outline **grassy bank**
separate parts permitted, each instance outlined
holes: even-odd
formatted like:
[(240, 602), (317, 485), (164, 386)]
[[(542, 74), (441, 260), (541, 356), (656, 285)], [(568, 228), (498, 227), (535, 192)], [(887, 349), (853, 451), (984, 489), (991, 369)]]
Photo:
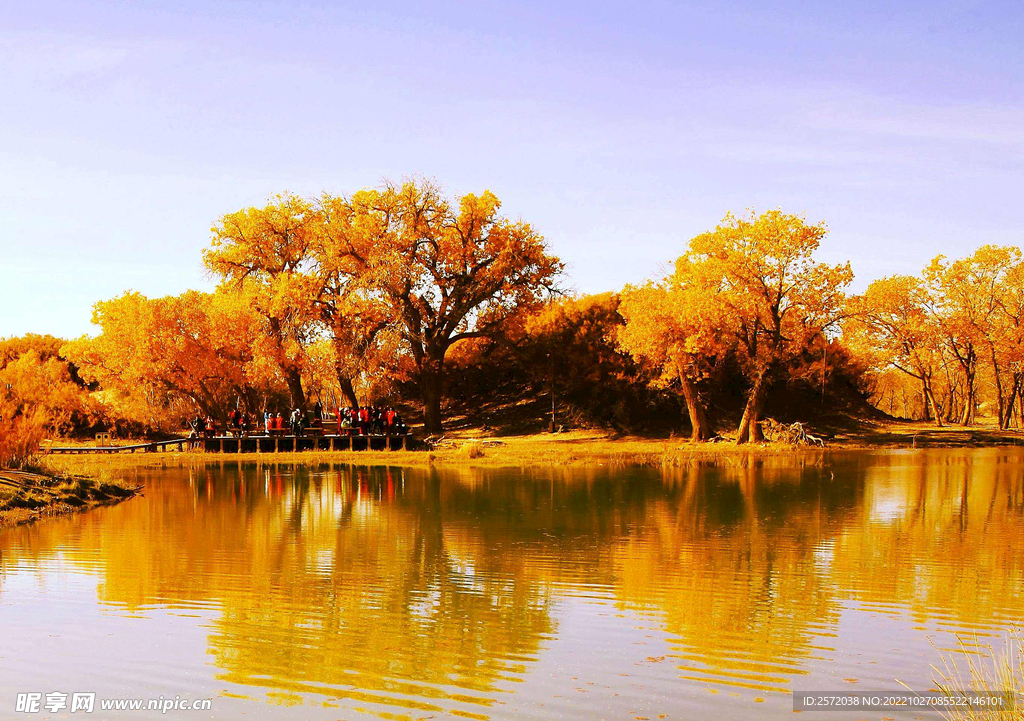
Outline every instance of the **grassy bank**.
[[(595, 431), (575, 431), (566, 433), (496, 436), (470, 430), (451, 434), (435, 449), (414, 451), (356, 451), (280, 453), (276, 454), (207, 454), (200, 452), (179, 453), (175, 452), (102, 455), (52, 456), (47, 459), (51, 466), (69, 472), (175, 465), (194, 462), (213, 463), (238, 461), (279, 463), (349, 463), (363, 465), (442, 466), (464, 465), (503, 467), (562, 465), (685, 465), (696, 462), (741, 462), (752, 457), (821, 454), (821, 449), (779, 444), (759, 444), (739, 446), (729, 442), (694, 444), (683, 438), (647, 438), (632, 436), (617, 436)], [(825, 449), (840, 450), (895, 448), (944, 448), (1024, 445), (1024, 435), (1019, 431), (1003, 431), (985, 426), (939, 428), (924, 423), (889, 423), (862, 426), (831, 438)]]
[(0, 527), (34, 521), (42, 517), (61, 515), (126, 500), (139, 492), (140, 488), (134, 484), (112, 478), (106, 480), (78, 475), (46, 467), (35, 472), (0, 469)]

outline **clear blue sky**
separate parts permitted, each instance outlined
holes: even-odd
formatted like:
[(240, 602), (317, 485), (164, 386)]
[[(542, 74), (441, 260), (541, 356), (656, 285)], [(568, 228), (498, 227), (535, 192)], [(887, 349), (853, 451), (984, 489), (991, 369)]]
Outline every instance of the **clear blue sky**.
[(823, 258), (852, 260), (859, 288), (875, 276), (916, 271), (935, 254), (962, 255), (982, 243), (1024, 244), (1024, 6), (1020, 2), (708, 3), (480, 3), (66, 2), (6, 3), (0, 32), (0, 337), (31, 331), (73, 336), (90, 331), (91, 304), (132, 288), (153, 297), (211, 285), (198, 259), (215, 218), (284, 190), (348, 192), (412, 174), (434, 177), (453, 194), (490, 188), (503, 200), (506, 213), (532, 221), (569, 266), (570, 284), (582, 291), (610, 290), (652, 275), (730, 209), (781, 207), (830, 224)]

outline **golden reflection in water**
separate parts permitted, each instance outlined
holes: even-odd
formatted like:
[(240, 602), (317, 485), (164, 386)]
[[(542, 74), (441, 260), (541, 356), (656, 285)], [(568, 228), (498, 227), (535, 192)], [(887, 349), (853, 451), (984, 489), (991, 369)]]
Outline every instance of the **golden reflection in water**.
[(686, 489), (679, 501), (657, 502), (643, 531), (628, 537), (615, 558), (622, 581), (618, 589), (627, 607), (659, 609), (667, 631), (678, 639), (677, 649), (683, 678), (786, 692), (793, 677), (806, 673), (808, 659), (833, 650), (829, 638), (846, 600), (882, 612), (907, 607), (918, 625), (932, 620), (955, 631), (974, 633), (1004, 629), (1024, 617), (1024, 466), (1021, 454), (936, 452), (926, 456), (881, 455), (840, 459), (832, 466), (809, 465), (779, 473), (779, 465), (757, 463), (707, 472), (691, 469), (677, 471), (672, 478)]
[[(193, 530), (179, 548), (120, 548), (107, 555), (102, 600), (132, 607), (181, 599), (216, 599), (222, 607), (209, 646), (224, 680), (294, 694), (309, 692), (428, 711), (440, 710), (439, 700), (490, 706), (497, 681), (516, 678), (539, 651), (541, 637), (554, 631), (545, 587), (519, 581), (516, 571), (499, 557), (480, 564), (449, 547), (442, 522), (440, 482), (424, 476), (409, 484), (402, 469), (337, 468), (310, 474), (308, 470), (266, 466), (237, 472), (197, 471), (189, 477), (190, 493), (177, 495), (144, 518), (132, 518), (126, 535), (178, 543), (182, 537), (168, 528), (183, 523)], [(153, 567), (174, 556), (173, 567)]]
[(89, 552), (75, 556), (101, 577), (100, 602), (138, 612), (152, 607), (204, 609), (212, 613), (209, 653), (219, 679), (260, 689), (282, 702), (324, 697), (328, 703), (490, 716), (510, 693), (529, 694), (530, 672), (558, 636), (561, 600), (601, 588), (621, 612), (656, 619), (668, 640), (678, 695), (708, 685), (781, 691), (836, 653), (835, 626), (850, 603), (880, 613), (906, 612), (913, 624), (931, 623), (957, 630), (1001, 629), (1023, 616), (1024, 572), (1019, 552), (1024, 546), (1024, 454), (1001, 451), (912, 453), (852, 454), (802, 459), (752, 459), (736, 464), (675, 469), (423, 470), (326, 466), (313, 469), (272, 464), (199, 468), (152, 473), (144, 501), (0, 535), (0, 584), (9, 565), (72, 546)]

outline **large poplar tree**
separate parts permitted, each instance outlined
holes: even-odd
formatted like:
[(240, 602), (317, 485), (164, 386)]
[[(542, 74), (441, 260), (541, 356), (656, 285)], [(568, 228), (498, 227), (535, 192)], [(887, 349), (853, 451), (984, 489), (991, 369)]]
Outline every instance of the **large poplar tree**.
[(385, 303), (413, 360), (424, 411), (426, 432), (441, 433), (446, 352), (460, 340), (498, 333), (507, 319), (529, 306), (540, 303), (562, 269), (560, 261), (549, 253), (544, 239), (526, 222), (509, 220), (501, 215), (499, 199), (487, 190), (480, 195), (466, 194), (452, 203), (434, 184), (424, 181), (407, 181), (400, 185), (388, 184), (378, 189), (360, 191), (349, 198), (325, 197), (320, 201), (327, 233), (324, 252), (369, 295)]

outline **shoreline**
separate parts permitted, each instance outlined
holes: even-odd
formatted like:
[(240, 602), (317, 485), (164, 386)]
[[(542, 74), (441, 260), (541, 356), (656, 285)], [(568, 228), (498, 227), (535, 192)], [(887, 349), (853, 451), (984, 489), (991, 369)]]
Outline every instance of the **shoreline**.
[(43, 518), (63, 516), (129, 500), (141, 492), (142, 486), (131, 485), (112, 477), (106, 480), (84, 475), (59, 472), (46, 468), (41, 468), (45, 473), (6, 469), (0, 469), (0, 529), (31, 523)]
[(441, 445), (433, 449), (401, 451), (310, 451), (267, 453), (205, 453), (201, 451), (52, 456), (45, 457), (47, 465), (69, 473), (82, 469), (109, 469), (157, 466), (186, 461), (207, 464), (229, 462), (268, 463), (341, 463), (372, 466), (443, 467), (447, 466), (510, 467), (582, 465), (612, 465), (677, 466), (695, 463), (738, 462), (753, 458), (816, 457), (829, 452), (930, 449), (1024, 447), (1024, 432), (983, 426), (938, 428), (925, 423), (892, 423), (871, 427), (837, 438), (823, 447), (770, 443), (738, 445), (727, 441), (694, 444), (685, 438), (645, 438), (634, 436), (615, 436), (599, 431), (573, 431), (556, 434), (545, 433), (516, 436), (499, 436), (467, 431), (449, 434)]

